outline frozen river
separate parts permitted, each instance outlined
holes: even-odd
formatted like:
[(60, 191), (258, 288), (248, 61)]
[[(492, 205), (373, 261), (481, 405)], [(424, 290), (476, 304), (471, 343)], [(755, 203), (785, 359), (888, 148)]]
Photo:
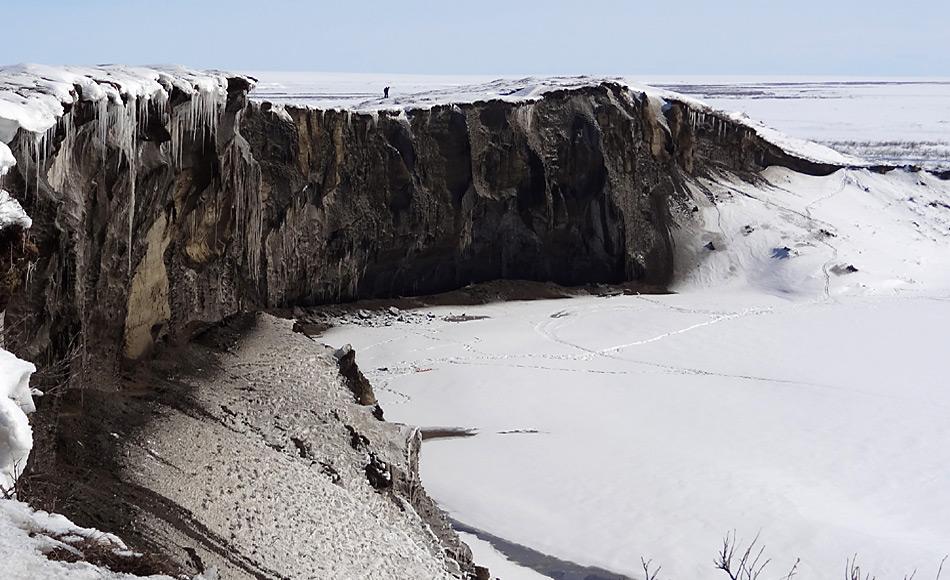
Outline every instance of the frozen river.
[[(800, 556), (802, 577), (821, 578), (839, 574), (848, 556), (858, 552), (861, 563), (881, 577), (899, 577), (916, 569), (929, 578), (950, 546), (950, 490), (946, 477), (950, 456), (950, 392), (947, 388), (946, 329), (950, 327), (950, 299), (892, 296), (801, 302), (757, 296), (700, 293), (687, 295), (595, 297), (511, 303), (465, 308), (464, 313), (488, 318), (461, 323), (437, 320), (425, 325), (335, 329), (326, 336), (328, 343), (353, 343), (390, 419), (423, 426), (452, 426), (478, 429), (475, 437), (428, 441), (423, 447), (422, 478), (428, 489), (453, 518), (553, 556), (632, 575), (639, 570), (641, 556), (656, 560), (671, 578), (703, 578), (712, 574), (710, 564), (725, 533), (734, 529), (746, 541), (760, 533), (776, 572), (786, 572)], [(463, 310), (445, 308), (433, 311), (440, 316)]]

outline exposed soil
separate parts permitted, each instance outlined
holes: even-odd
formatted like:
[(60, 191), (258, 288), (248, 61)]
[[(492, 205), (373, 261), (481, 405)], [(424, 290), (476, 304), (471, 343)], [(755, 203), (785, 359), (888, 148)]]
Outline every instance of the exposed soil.
[(211, 418), (194, 400), (192, 386), (174, 377), (206, 378), (218, 370), (211, 350), (183, 347), (168, 350), (151, 363), (138, 366), (131, 372), (116, 375), (112, 381), (86, 385), (82, 388), (60, 389), (38, 400), (38, 411), (31, 417), (36, 443), (24, 480), (23, 498), (35, 508), (62, 513), (81, 526), (107, 530), (120, 536), (135, 550), (145, 554), (144, 562), (162, 563), (144, 573), (194, 574), (202, 571), (185, 559), (158, 555), (167, 554), (168, 546), (140, 529), (139, 523), (146, 514), (163, 518), (196, 543), (212, 546), (222, 555), (259, 578), (267, 577), (227, 549), (227, 541), (201, 525), (187, 509), (128, 478), (123, 459), (129, 444), (143, 444), (151, 422), (163, 413), (177, 412), (202, 419)]
[[(23, 498), (37, 508), (61, 512), (78, 524), (113, 532), (146, 557), (137, 562), (145, 572), (194, 575), (213, 565), (228, 579), (294, 578), (344, 576), (363, 559), (379, 568), (366, 578), (392, 577), (396, 570), (410, 570), (413, 576), (437, 578), (450, 562), (460, 576), (471, 566), (469, 553), (417, 482), (412, 428), (380, 422), (369, 407), (354, 403), (331, 350), (292, 332), (289, 323), (267, 317), (237, 316), (181, 348), (169, 348), (152, 361), (82, 389), (62, 389), (40, 400), (41, 410), (33, 417), (37, 443), (24, 484)], [(414, 551), (410, 566), (395, 555)], [(375, 553), (353, 551), (368, 541)], [(307, 554), (295, 550), (310, 537)], [(285, 524), (295, 528), (293, 536), (280, 529)], [(333, 513), (340, 508), (348, 514), (345, 519)]]

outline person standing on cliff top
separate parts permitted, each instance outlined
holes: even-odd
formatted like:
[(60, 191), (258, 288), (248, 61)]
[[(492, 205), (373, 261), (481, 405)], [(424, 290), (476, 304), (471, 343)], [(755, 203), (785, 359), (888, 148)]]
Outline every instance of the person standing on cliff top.
[(388, 86), (387, 85), (384, 89), (384, 98), (389, 98), (390, 87)]

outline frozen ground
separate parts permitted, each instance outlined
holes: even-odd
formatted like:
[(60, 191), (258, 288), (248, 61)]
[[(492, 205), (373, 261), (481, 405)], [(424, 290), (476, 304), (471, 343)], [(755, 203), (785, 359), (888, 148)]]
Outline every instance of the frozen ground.
[[(775, 77), (757, 78), (625, 76), (622, 80), (636, 86), (647, 85), (670, 90), (701, 99), (715, 108), (731, 112), (740, 112), (797, 138), (817, 141), (841, 152), (877, 162), (922, 164), (926, 166), (950, 168), (950, 79), (848, 79)], [(409, 100), (414, 95), (426, 92), (431, 99), (454, 92), (456, 101), (462, 89), (489, 84), (496, 78), (487, 76), (437, 76), (257, 71), (249, 73), (260, 80), (254, 94), (258, 98), (286, 104), (290, 103), (333, 108), (357, 108), (377, 107), (387, 102), (382, 99), (383, 87), (391, 86), (390, 105)], [(508, 83), (519, 79), (510, 77), (502, 80)]]
[[(466, 307), (464, 313), (489, 317), (457, 324), (443, 320), (375, 328), (348, 326), (329, 331), (327, 343), (353, 343), (390, 419), (421, 425), (477, 428), (476, 437), (431, 440), (423, 446), (422, 473), (425, 486), (457, 520), (555, 557), (639, 576), (641, 555), (663, 565), (662, 578), (689, 580), (715, 576), (711, 563), (725, 533), (733, 529), (746, 542), (759, 533), (772, 560), (769, 577), (781, 578), (799, 557), (802, 578), (835, 578), (856, 552), (863, 569), (883, 578), (898, 578), (917, 569), (919, 577), (934, 577), (942, 557), (950, 551), (950, 488), (946, 484), (946, 466), (950, 464), (950, 393), (946, 388), (946, 332), (950, 319), (950, 185), (923, 174), (896, 172), (884, 176), (857, 169), (817, 178), (774, 169), (764, 173), (771, 185), (697, 184), (700, 224), (677, 231), (682, 281), (675, 295), (596, 297)], [(438, 308), (436, 314), (460, 313), (460, 308)]]

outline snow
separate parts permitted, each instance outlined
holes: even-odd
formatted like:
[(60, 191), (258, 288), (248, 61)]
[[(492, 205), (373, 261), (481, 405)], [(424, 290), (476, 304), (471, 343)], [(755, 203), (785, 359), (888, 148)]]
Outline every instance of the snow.
[(0, 488), (7, 493), (11, 493), (15, 479), (23, 469), (32, 446), (32, 434), (27, 415), (35, 410), (29, 385), (30, 375), (36, 370), (33, 365), (17, 358), (6, 350), (0, 349)]
[[(17, 200), (12, 197), (9, 193), (0, 187), (0, 231), (13, 225), (19, 226), (23, 228), (29, 228), (32, 224), (31, 220), (22, 208)], [(2, 185), (2, 179), (7, 173), (16, 163), (14, 156), (6, 143), (0, 142), (0, 185)]]
[[(77, 526), (63, 516), (35, 510), (23, 503), (13, 500), (0, 500), (0, 558), (3, 580), (33, 580), (39, 578), (46, 580), (129, 580), (142, 577), (112, 572), (86, 562), (67, 563), (48, 559), (46, 554), (55, 549), (68, 551), (78, 555), (82, 553), (73, 544), (78, 540), (92, 540), (116, 551), (129, 552), (123, 542), (117, 537), (94, 530)], [(172, 580), (167, 576), (149, 576), (154, 580)]]
[(17, 163), (12, 152), (7, 144), (3, 142), (0, 142), (0, 176), (4, 175)]
[(11, 197), (9, 193), (0, 188), (0, 231), (13, 225), (29, 229), (32, 225), (32, 221), (23, 209), (17, 200)]
[[(717, 204), (710, 203), (704, 194), (693, 196), (705, 226), (687, 226), (675, 232), (679, 267), (677, 292), (709, 288), (751, 288), (770, 295), (807, 297), (890, 292), (896, 291), (929, 293), (950, 288), (950, 266), (946, 249), (950, 239), (950, 183), (925, 172), (894, 171), (883, 175), (866, 170), (841, 170), (827, 177), (806, 176), (775, 166), (762, 172), (767, 184), (754, 185), (737, 180), (703, 181), (696, 186), (716, 197)], [(831, 270), (854, 265), (859, 271), (841, 277)], [(787, 247), (790, 260), (775, 259), (774, 253)], [(711, 241), (717, 251), (708, 251), (704, 246)]]
[[(274, 103), (325, 109), (348, 109), (357, 110), (365, 107), (371, 109), (394, 104), (396, 98), (404, 98), (408, 95), (430, 91), (446, 91), (462, 86), (472, 86), (497, 80), (489, 76), (458, 76), (383, 74), (292, 72), (277, 71), (249, 71), (248, 75), (258, 80), (251, 96), (256, 100)], [(382, 100), (383, 90), (387, 86), (391, 86), (390, 101)]]
[(463, 309), (440, 306), (429, 324), (334, 328), (323, 336), (329, 344), (353, 344), (390, 420), (425, 426), (454, 426), (479, 430), (475, 437), (426, 441), (421, 457), (422, 479), (430, 493), (458, 521), (552, 556), (639, 577), (641, 555), (663, 566), (663, 578), (700, 579), (716, 574), (710, 565), (724, 535), (733, 529), (746, 543), (759, 533), (775, 578), (785, 574), (800, 556), (800, 577), (825, 578), (839, 574), (847, 559), (857, 553), (862, 569), (881, 577), (934, 576), (942, 557), (950, 551), (950, 490), (944, 478), (950, 455), (944, 335), (950, 318), (950, 184), (925, 173), (897, 171), (882, 175), (862, 169), (841, 170), (826, 177), (803, 176), (783, 168), (770, 168), (757, 185), (728, 181), (694, 183), (698, 220), (676, 231), (680, 282), (674, 295), (595, 297), (464, 307), (464, 314), (489, 318), (457, 324), (438, 318)]

